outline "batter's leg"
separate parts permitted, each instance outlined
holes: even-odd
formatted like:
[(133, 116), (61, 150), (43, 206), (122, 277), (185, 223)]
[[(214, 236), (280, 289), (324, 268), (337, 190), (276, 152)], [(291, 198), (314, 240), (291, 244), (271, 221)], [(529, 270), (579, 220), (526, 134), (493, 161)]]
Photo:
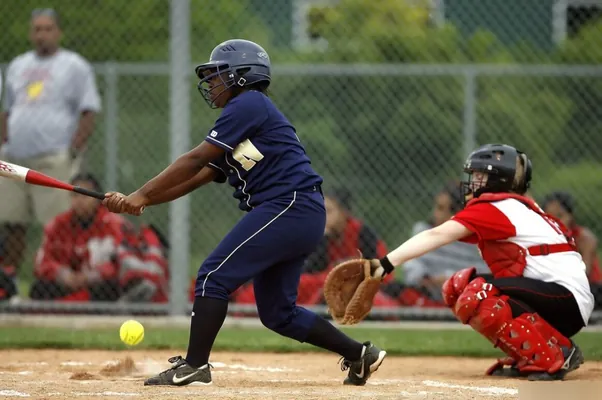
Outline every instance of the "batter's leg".
[(220, 243), (202, 265), (197, 277), (188, 348), (186, 358), (177, 357), (172, 359), (173, 367), (146, 381), (145, 385), (185, 385), (193, 383), (210, 383), (209, 357), (215, 339), (226, 317), (229, 297), (234, 291), (254, 277), (273, 266), (283, 261), (312, 251), (323, 233), (325, 218), (323, 205), (299, 195), (295, 194), (264, 203), (247, 214)]
[(385, 351), (379, 349), (369, 342), (360, 343), (349, 337), (326, 320), (312, 312), (296, 304), (298, 286), (304, 262), (306, 257), (302, 256), (276, 265), (263, 272), (255, 278), (254, 283), (255, 296), (260, 320), (265, 326), (279, 334), (296, 340), (300, 342), (306, 342), (316, 346), (336, 353), (342, 356), (343, 370), (349, 369), (349, 374), (343, 383), (354, 385), (364, 385), (372, 373), (378, 369), (386, 355)]

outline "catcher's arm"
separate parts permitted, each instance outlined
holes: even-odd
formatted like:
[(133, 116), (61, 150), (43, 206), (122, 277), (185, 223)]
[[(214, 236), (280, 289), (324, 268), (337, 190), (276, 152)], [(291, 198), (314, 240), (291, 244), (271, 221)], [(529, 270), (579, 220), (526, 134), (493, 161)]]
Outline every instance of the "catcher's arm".
[(438, 227), (419, 233), (408, 240), (383, 258), (367, 260), (362, 258), (345, 262), (338, 265), (331, 270), (326, 279), (323, 292), (331, 314), (336, 321), (342, 324), (355, 324), (363, 320), (371, 310), (374, 298), (379, 290), (381, 283), (385, 276), (393, 271), (395, 266), (473, 233), (457, 221), (448, 221)]
[(383, 277), (393, 271), (395, 267), (443, 246), (473, 234), (465, 225), (453, 220), (449, 220), (438, 226), (419, 233), (409, 239), (384, 257), (379, 260), (370, 260), (374, 268), (373, 276), (379, 276)]

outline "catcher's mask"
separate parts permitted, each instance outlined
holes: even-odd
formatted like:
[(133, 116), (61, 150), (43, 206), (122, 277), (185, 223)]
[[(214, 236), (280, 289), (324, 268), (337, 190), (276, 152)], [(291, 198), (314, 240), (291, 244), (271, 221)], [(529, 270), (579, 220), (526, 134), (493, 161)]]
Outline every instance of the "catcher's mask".
[[(229, 88), (236, 87), (242, 88), (261, 84), (265, 90), (271, 82), (271, 63), (267, 52), (259, 45), (250, 41), (239, 39), (233, 39), (222, 43), (215, 47), (211, 53), (209, 62), (197, 66), (194, 71), (200, 80), (197, 86), (200, 93), (211, 108), (218, 108), (215, 103)], [(220, 78), (221, 84), (212, 87), (211, 82), (216, 76)]]
[(526, 154), (509, 145), (501, 144), (487, 144), (473, 151), (468, 157), (464, 165), (465, 180), (462, 181), (464, 204), (472, 198), (476, 198), (485, 193), (499, 193), (510, 192), (522, 195), (525, 194), (530, 185), (532, 174), (532, 165)]

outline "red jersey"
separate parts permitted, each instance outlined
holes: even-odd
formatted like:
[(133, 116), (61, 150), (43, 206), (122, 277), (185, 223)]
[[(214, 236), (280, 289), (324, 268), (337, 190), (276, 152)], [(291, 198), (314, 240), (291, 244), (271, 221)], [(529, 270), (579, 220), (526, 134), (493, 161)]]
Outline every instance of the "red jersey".
[(139, 255), (142, 261), (137, 268), (130, 268), (122, 272), (122, 284), (125, 284), (129, 279), (144, 278), (156, 283), (158, 290), (153, 298), (153, 302), (167, 302), (169, 272), (169, 266), (165, 247), (152, 227), (143, 225), (140, 230), (138, 237), (139, 243)]
[(585, 271), (586, 267), (570, 233), (559, 221), (548, 215), (531, 199), (521, 196), (504, 193), (498, 194), (484, 194), (468, 202), (465, 208), (456, 214), (452, 219), (462, 224), (474, 234), (462, 241), (477, 243), (482, 256), (496, 278), (509, 277), (523, 277), (560, 284), (572, 292), (578, 304), (584, 321), (588, 320), (593, 308), (593, 298)]
[(106, 208), (100, 206), (90, 225), (84, 226), (76, 220), (72, 211), (68, 211), (57, 216), (45, 226), (43, 242), (37, 254), (35, 262), (35, 274), (37, 278), (51, 281), (55, 280), (59, 269), (68, 268), (78, 272), (84, 269), (96, 271), (102, 280), (118, 280), (123, 287), (131, 280), (139, 278), (148, 279), (156, 283), (161, 293), (160, 297), (165, 297), (165, 282), (167, 278), (167, 262), (159, 246), (158, 240), (151, 230), (144, 229), (138, 234), (132, 224), (120, 215), (109, 212)]

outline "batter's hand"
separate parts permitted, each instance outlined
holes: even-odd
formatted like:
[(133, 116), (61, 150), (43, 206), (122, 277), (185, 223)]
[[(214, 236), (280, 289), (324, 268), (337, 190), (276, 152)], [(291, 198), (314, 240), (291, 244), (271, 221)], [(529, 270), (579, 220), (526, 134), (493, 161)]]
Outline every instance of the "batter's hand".
[(110, 192), (106, 194), (106, 198), (103, 200), (103, 204), (112, 212), (117, 213), (126, 213), (131, 215), (140, 216), (144, 211), (145, 207), (148, 203), (148, 199), (136, 191), (128, 196), (118, 192)]

